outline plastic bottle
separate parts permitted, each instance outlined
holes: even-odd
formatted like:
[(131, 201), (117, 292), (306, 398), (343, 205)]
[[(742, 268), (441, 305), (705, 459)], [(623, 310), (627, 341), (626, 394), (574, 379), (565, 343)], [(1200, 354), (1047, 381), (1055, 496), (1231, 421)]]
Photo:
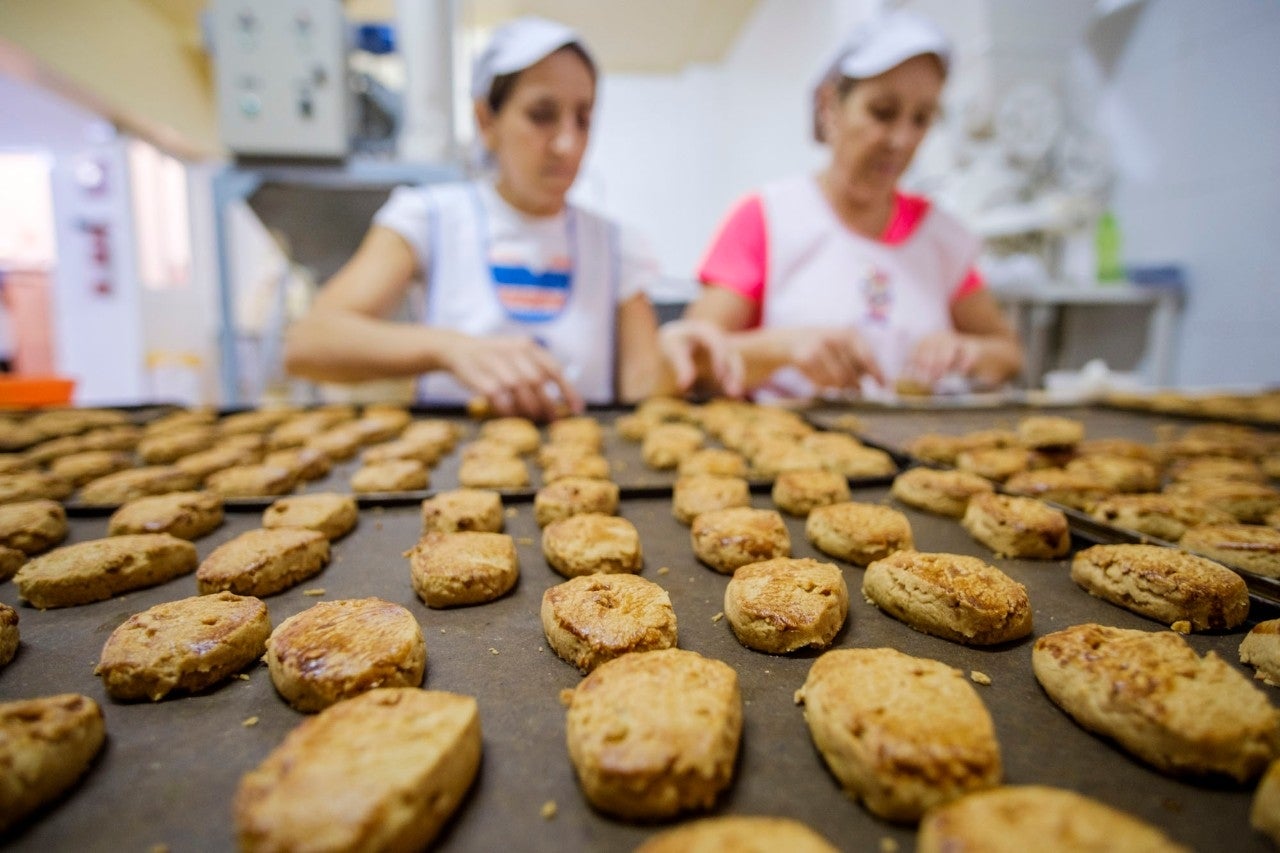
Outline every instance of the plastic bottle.
[(1122, 242), (1120, 228), (1115, 216), (1111, 211), (1106, 211), (1099, 217), (1096, 233), (1097, 278), (1100, 283), (1114, 284), (1124, 280), (1124, 271), (1121, 258), (1122, 252)]

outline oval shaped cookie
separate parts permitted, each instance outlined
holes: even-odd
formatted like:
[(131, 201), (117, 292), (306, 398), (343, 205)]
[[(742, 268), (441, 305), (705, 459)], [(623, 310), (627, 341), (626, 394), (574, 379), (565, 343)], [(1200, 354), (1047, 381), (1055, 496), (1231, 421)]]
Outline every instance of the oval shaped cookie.
[(329, 492), (318, 492), (282, 498), (275, 501), (263, 512), (263, 528), (297, 527), (319, 531), (332, 541), (346, 535), (355, 527), (358, 520), (358, 507), (353, 496)]
[(1170, 542), (1177, 542), (1188, 528), (1202, 524), (1217, 524), (1232, 523), (1235, 518), (1231, 514), (1195, 499), (1157, 493), (1115, 495), (1098, 502), (1091, 510), (1091, 515), (1101, 521)]
[(335, 703), (379, 687), (418, 687), (425, 674), (427, 652), (423, 635), (414, 615), (403, 606), (375, 598), (321, 602), (283, 621), (266, 640), (266, 660), (275, 688), (290, 705), (301, 712), (315, 712)]
[(1280, 578), (1280, 530), (1264, 525), (1225, 523), (1213, 525), (1201, 525), (1187, 529), (1179, 541), (1181, 547), (1221, 562), (1230, 566), (1267, 577)]
[(688, 475), (679, 477), (674, 484), (672, 494), (672, 511), (676, 519), (687, 526), (701, 513), (725, 508), (750, 506), (750, 493), (748, 481), (740, 477), (713, 475)]
[(38, 554), (60, 543), (66, 538), (68, 530), (65, 509), (56, 501), (47, 498), (0, 505), (0, 546), (16, 549), (30, 555)]
[(930, 811), (921, 822), (916, 853), (945, 853), (964, 850), (982, 850), (991, 853), (1014, 853), (1030, 850), (1079, 851), (1125, 851), (1129, 853), (1189, 853), (1189, 849), (1173, 841), (1158, 829), (1130, 815), (1072, 791), (1035, 785), (1001, 787), (968, 795)]
[(1255, 668), (1255, 678), (1273, 686), (1280, 686), (1280, 619), (1272, 619), (1259, 622), (1246, 634), (1239, 647), (1239, 658), (1241, 662)]
[(594, 807), (607, 814), (630, 819), (661, 819), (689, 810), (710, 808), (731, 779), (741, 734), (742, 710), (736, 672), (728, 665), (683, 649), (630, 653), (600, 665), (571, 692), (567, 716), (567, 746), (583, 793)]
[(291, 469), (284, 467), (262, 463), (253, 463), (233, 466), (216, 471), (208, 475), (205, 481), (206, 488), (228, 498), (272, 496), (288, 494), (296, 488), (298, 481), (297, 474)]
[(227, 590), (241, 595), (264, 596), (280, 592), (316, 574), (328, 563), (330, 556), (330, 542), (321, 532), (300, 528), (251, 529), (212, 550), (199, 567), (196, 575), (198, 590), (203, 594)]
[(1212, 652), (1201, 658), (1178, 633), (1119, 629), (1095, 624), (1082, 624), (1038, 638), (1031, 657), (1036, 677), (1051, 699), (1084, 728), (1109, 737), (1132, 754), (1163, 771), (1176, 774), (1225, 775), (1244, 783), (1259, 776), (1280, 748), (1280, 716), (1263, 693)]
[(741, 507), (710, 511), (698, 515), (691, 526), (691, 542), (696, 557), (705, 564), (721, 573), (730, 574), (741, 566), (764, 560), (789, 556), (791, 547), (790, 534), (780, 514), (774, 510)]
[(1182, 621), (1188, 622), (1192, 630), (1230, 629), (1242, 623), (1249, 613), (1248, 590), (1242, 578), (1234, 572), (1210, 560), (1173, 549), (1143, 544), (1095, 545), (1076, 553), (1072, 561), (1071, 578), (1091, 595), (1167, 625)]
[(1070, 531), (1066, 517), (1062, 512), (1033, 498), (983, 493), (971, 497), (961, 523), (974, 539), (992, 549), (997, 556), (1043, 559), (1051, 559), (1065, 555), (1070, 550)]
[(105, 726), (101, 709), (91, 698), (77, 694), (62, 694), (47, 697), (0, 703), (0, 767), (8, 768), (4, 782), (0, 784), (0, 833), (17, 825), (41, 806), (57, 798), (73, 786), (88, 769), (105, 740)]
[(370, 493), (423, 490), (429, 486), (429, 473), (425, 464), (415, 459), (405, 459), (401, 458), (366, 464), (355, 472), (351, 478), (351, 489), (358, 493)]
[(848, 501), (850, 497), (849, 485), (844, 475), (827, 469), (799, 469), (779, 472), (772, 488), (771, 497), (778, 509), (791, 515), (804, 517), (817, 508)]
[(862, 566), (901, 550), (914, 548), (913, 535), (909, 520), (903, 513), (886, 506), (848, 501), (814, 509), (807, 518), (805, 528), (806, 538), (819, 550), (828, 555)]
[(968, 472), (917, 467), (904, 472), (896, 476), (891, 487), (891, 494), (900, 501), (912, 507), (943, 515), (959, 518), (963, 516), (972, 496), (979, 493), (990, 493), (994, 491), (992, 483), (979, 475)]
[(693, 820), (655, 835), (635, 849), (634, 853), (784, 853), (837, 853), (837, 848), (816, 832), (804, 824), (788, 818), (734, 815)]
[(222, 524), (224, 519), (223, 499), (219, 494), (200, 492), (177, 492), (134, 499), (120, 506), (111, 516), (108, 522), (108, 532), (111, 536), (141, 533), (166, 533), (183, 539), (192, 540), (202, 537)]
[(556, 654), (586, 674), (605, 662), (630, 652), (645, 651), (675, 647), (678, 637), (676, 617), (667, 592), (655, 583), (629, 574), (601, 574), (577, 577), (547, 589), (542, 598), (541, 620), (545, 636)]
[(23, 565), (14, 577), (21, 597), (36, 607), (43, 609), (84, 604), (107, 599), (122, 592), (156, 585), (193, 571), (197, 562), (196, 548), (190, 542), (163, 533), (118, 536), (73, 544), (56, 549)]
[(179, 491), (188, 491), (198, 487), (197, 477), (173, 465), (158, 465), (119, 471), (93, 480), (81, 487), (78, 498), (83, 504), (98, 505), (112, 505), (121, 504), (136, 498)]
[(15, 656), (20, 642), (19, 621), (19, 616), (16, 610), (7, 604), (0, 603), (0, 669), (8, 664)]
[(888, 614), (923, 632), (967, 645), (992, 645), (1028, 636), (1032, 629), (1032, 613), (1026, 588), (998, 569), (977, 558), (958, 554), (900, 551), (869, 565), (863, 579), (862, 592), (867, 599)]
[(863, 801), (869, 811), (890, 821), (915, 821), (928, 809), (967, 793), (998, 785), (1002, 772), (1000, 752), (991, 718), (977, 693), (960, 672), (935, 660), (912, 657), (891, 649), (839, 649), (826, 652), (816, 660), (795, 699), (802, 704), (812, 738), (833, 774), (849, 794)]
[(458, 481), (461, 486), (469, 488), (496, 489), (516, 489), (530, 486), (530, 477), (528, 467), (524, 460), (516, 456), (484, 456), (463, 460), (459, 468)]
[(271, 626), (266, 605), (258, 599), (222, 592), (163, 603), (130, 617), (112, 632), (103, 648), (95, 674), (101, 677), (107, 693), (115, 699), (157, 701), (174, 691), (194, 693), (219, 683), (262, 657)]
[(430, 607), (448, 607), (484, 603), (500, 597), (513, 588), (520, 574), (514, 541), (510, 535), (486, 532), (463, 531), (450, 533), (433, 532), (424, 535), (413, 549), (406, 553), (410, 560), (412, 584), (419, 597)]
[(460, 804), (478, 771), (481, 753), (481, 731), (476, 701), (469, 696), (411, 688), (383, 688), (334, 705), (296, 727), (264, 761), (240, 780), (234, 799), (234, 821), (240, 850), (424, 850)]
[(504, 527), (504, 513), (500, 495), (496, 491), (463, 488), (442, 492), (423, 501), (421, 507), (423, 533), (468, 531), (487, 532), (501, 532)]
[(561, 574), (570, 577), (600, 573), (635, 573), (643, 569), (643, 556), (639, 533), (630, 521), (616, 516), (593, 513), (587, 513), (566, 517), (547, 525), (542, 534), (542, 545), (544, 556), (551, 567)]
[(824, 648), (829, 645), (844, 624), (848, 611), (848, 591), (842, 572), (837, 566), (811, 559), (780, 558), (746, 565), (737, 569), (725, 589), (724, 613), (735, 635), (742, 644), (755, 650), (777, 654), (785, 654), (805, 647)]
[(534, 506), (535, 517), (539, 526), (544, 527), (554, 521), (576, 514), (590, 513), (615, 514), (619, 500), (619, 487), (611, 481), (577, 477), (567, 477), (543, 486), (535, 493)]

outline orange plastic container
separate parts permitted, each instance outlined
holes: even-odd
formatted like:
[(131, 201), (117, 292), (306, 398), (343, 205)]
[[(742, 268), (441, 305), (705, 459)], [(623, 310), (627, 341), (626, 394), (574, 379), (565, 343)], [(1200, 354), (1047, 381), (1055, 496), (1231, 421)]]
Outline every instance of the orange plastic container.
[(16, 408), (69, 405), (72, 401), (76, 381), (72, 379), (54, 376), (0, 376), (0, 407)]

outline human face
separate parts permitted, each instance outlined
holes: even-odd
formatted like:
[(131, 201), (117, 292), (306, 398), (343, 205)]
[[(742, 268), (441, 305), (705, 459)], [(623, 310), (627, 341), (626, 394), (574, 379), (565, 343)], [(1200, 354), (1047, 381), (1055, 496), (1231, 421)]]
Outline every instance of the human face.
[(892, 193), (937, 113), (944, 78), (938, 62), (931, 54), (913, 58), (877, 76), (858, 81), (841, 99), (834, 90), (827, 92), (823, 118), (825, 135), (833, 151), (828, 175), (837, 192), (857, 197)]
[(497, 190), (516, 209), (534, 215), (552, 215), (564, 207), (566, 194), (576, 179), (588, 142), (595, 91), (595, 80), (591, 70), (577, 53), (562, 48), (520, 73), (509, 96), (495, 114), (481, 101), (476, 106), (477, 119), (484, 142), (496, 161), (498, 170)]

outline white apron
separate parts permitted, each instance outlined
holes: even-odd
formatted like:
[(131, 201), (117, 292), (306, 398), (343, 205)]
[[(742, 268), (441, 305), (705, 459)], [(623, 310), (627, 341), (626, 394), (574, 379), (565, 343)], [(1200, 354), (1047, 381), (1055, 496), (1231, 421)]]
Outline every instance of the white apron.
[[(537, 288), (522, 290), (518, 281), (496, 282), (489, 263), (489, 236), (483, 203), (474, 182), (431, 186), (427, 194), (430, 207), (429, 261), (425, 323), (479, 336), (519, 334), (535, 338), (558, 360), (565, 377), (588, 403), (614, 403), (616, 300), (619, 276), (619, 253), (616, 227), (607, 220), (572, 206), (566, 210), (573, 267), (562, 309), (547, 319), (525, 319), (510, 306), (541, 299)], [(462, 403), (476, 395), (444, 371), (422, 375), (418, 383), (418, 400), (430, 403)], [(507, 288), (501, 300), (497, 288)]]
[[(916, 344), (928, 335), (951, 328), (950, 297), (976, 260), (980, 242), (958, 222), (933, 206), (911, 235), (902, 243), (888, 244), (854, 233), (838, 219), (814, 178), (808, 176), (768, 185), (761, 191), (768, 244), (768, 266), (760, 326), (767, 328), (798, 326), (852, 326), (868, 343), (890, 385), (901, 375)], [(814, 387), (797, 369), (784, 367), (770, 378), (767, 387), (775, 395), (795, 397), (813, 396)]]

